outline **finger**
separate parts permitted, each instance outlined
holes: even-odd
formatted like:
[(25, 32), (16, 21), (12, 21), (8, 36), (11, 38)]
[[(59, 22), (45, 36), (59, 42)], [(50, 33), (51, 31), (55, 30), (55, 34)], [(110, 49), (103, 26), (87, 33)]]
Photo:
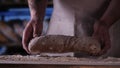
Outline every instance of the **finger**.
[(32, 26), (29, 22), (23, 32), (23, 34), (22, 43), (25, 50), (28, 51), (28, 45), (30, 41), (33, 37), (33, 32), (32, 34), (33, 30)]
[(99, 30), (96, 31), (95, 30), (92, 36), (92, 37), (100, 42), (101, 40), (100, 41), (101, 35), (101, 34)]
[(34, 29), (33, 36), (34, 37), (39, 37), (41, 35), (43, 27), (43, 24), (41, 23), (35, 23), (33, 26), (33, 31)]
[(111, 42), (110, 38), (109, 31), (106, 31), (103, 36), (104, 40), (103, 39), (104, 44), (104, 48), (103, 49), (107, 51), (110, 47), (111, 46)]
[(111, 46), (111, 42), (109, 34), (106, 39), (105, 37), (106, 42), (105, 43), (106, 47), (105, 48), (109, 49)]
[(106, 36), (104, 39), (103, 43), (105, 43), (101, 45), (104, 46), (101, 52), (100, 51), (100, 55), (102, 55), (106, 53), (107, 53), (107, 52), (111, 45), (110, 46), (110, 41), (109, 37)]
[(23, 48), (29, 55), (30, 53), (27, 47), (23, 46)]

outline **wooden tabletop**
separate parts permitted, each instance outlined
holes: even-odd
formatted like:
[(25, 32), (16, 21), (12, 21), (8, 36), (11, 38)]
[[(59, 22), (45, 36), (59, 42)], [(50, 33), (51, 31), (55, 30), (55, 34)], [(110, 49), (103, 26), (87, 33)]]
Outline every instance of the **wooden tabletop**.
[(119, 66), (120, 64), (120, 58), (116, 58), (110, 57), (102, 59), (104, 58), (83, 58), (69, 57), (43, 57), (34, 55), (30, 56), (26, 56), (16, 55), (10, 55), (12, 56), (9, 55), (7, 56), (0, 56), (0, 64), (33, 64), (48, 65), (115, 65)]

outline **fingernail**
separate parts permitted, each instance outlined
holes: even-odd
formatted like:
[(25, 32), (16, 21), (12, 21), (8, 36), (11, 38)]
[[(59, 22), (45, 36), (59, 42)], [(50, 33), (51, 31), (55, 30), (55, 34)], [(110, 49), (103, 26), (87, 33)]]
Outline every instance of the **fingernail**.
[(39, 35), (38, 34), (34, 34), (33, 37), (39, 37)]

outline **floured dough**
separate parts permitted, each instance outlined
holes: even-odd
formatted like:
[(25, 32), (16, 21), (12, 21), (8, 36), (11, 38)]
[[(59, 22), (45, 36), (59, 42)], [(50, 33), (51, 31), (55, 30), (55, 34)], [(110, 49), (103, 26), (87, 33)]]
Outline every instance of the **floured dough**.
[(37, 37), (30, 41), (32, 42), (29, 43), (29, 47), (28, 47), (30, 52), (33, 54), (46, 53), (44, 52), (51, 53), (57, 53), (72, 52), (82, 52), (91, 54), (95, 54), (99, 52), (100, 52), (101, 48), (99, 42), (94, 39), (90, 37), (78, 37), (70, 36), (56, 35), (49, 35), (47, 36), (43, 36)]

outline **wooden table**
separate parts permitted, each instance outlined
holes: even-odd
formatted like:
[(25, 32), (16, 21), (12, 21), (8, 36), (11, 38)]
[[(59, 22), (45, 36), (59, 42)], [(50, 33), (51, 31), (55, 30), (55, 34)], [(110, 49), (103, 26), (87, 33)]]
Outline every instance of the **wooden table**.
[[(0, 68), (120, 68), (120, 59), (118, 58), (114, 58), (98, 59), (82, 58), (66, 57), (47, 57), (31, 56), (16, 56), (16, 57), (14, 56), (10, 57), (12, 56), (7, 56), (3, 57), (5, 56), (0, 56)], [(16, 58), (13, 58), (14, 57)], [(26, 61), (23, 61), (24, 60)]]

